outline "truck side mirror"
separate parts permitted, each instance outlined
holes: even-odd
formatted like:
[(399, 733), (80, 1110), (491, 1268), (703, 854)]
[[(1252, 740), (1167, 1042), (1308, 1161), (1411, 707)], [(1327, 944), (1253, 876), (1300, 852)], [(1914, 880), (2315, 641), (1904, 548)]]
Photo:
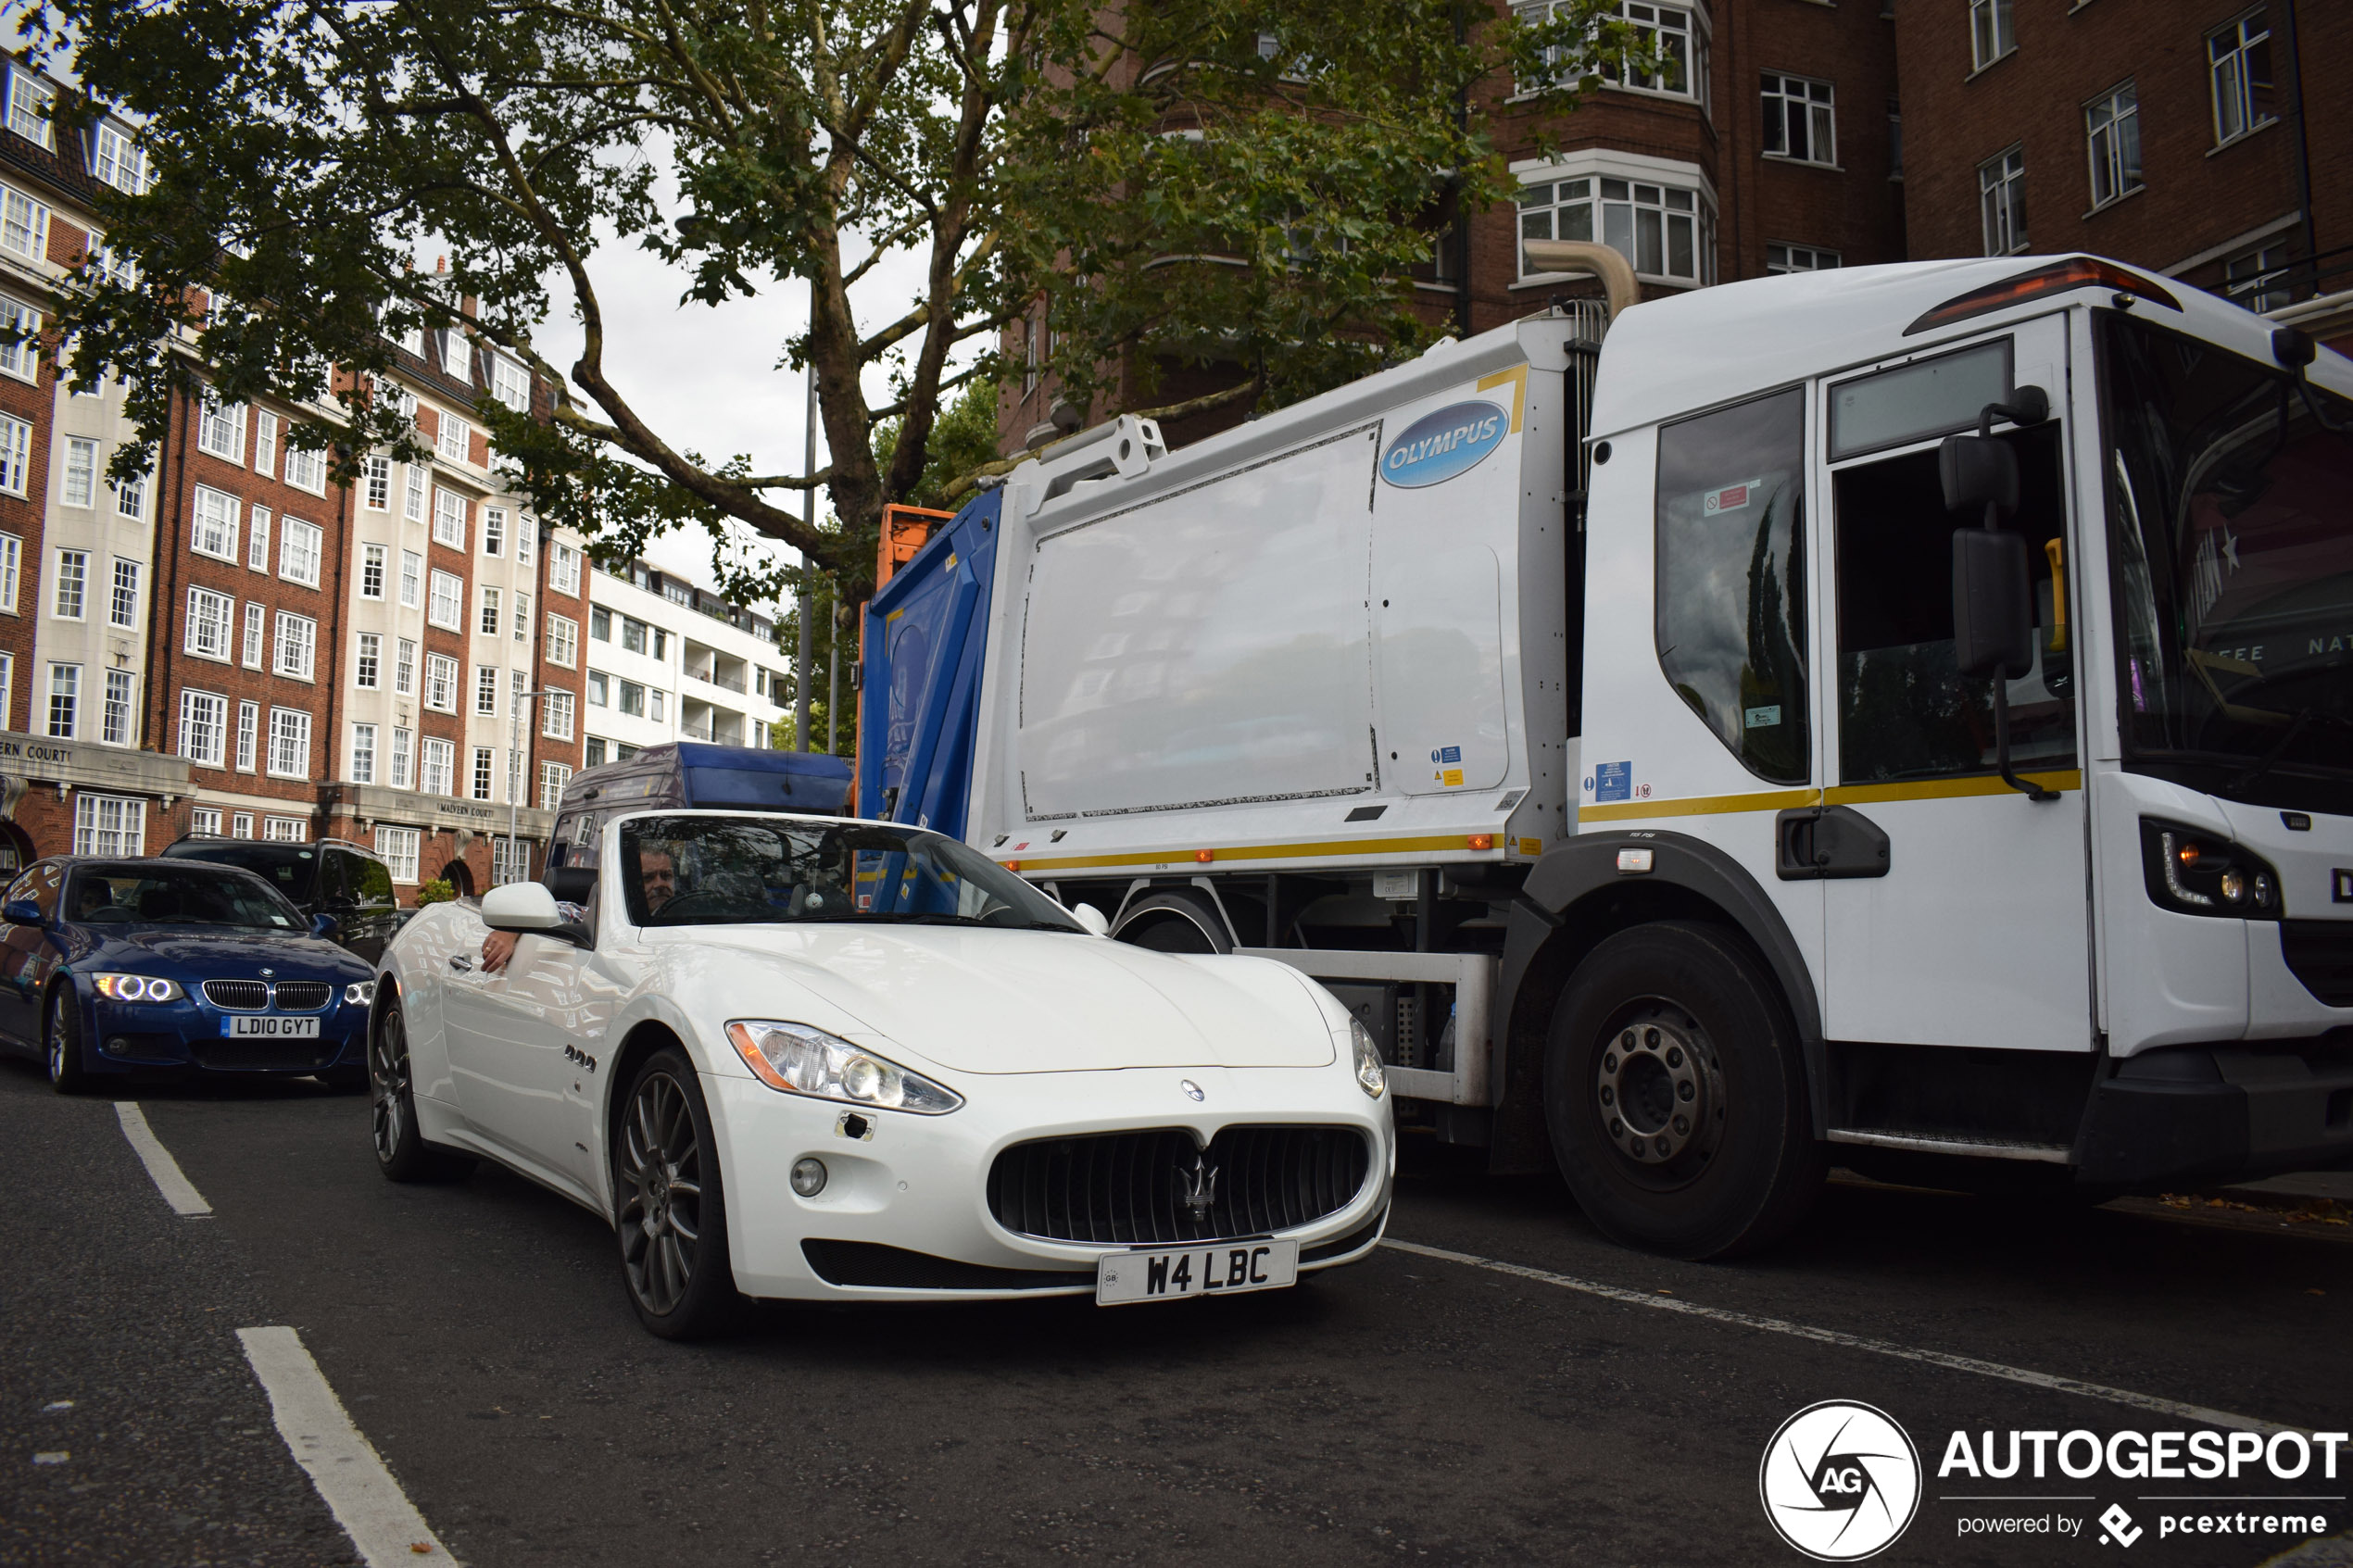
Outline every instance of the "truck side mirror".
[(1953, 533), (1953, 605), (1957, 668), (1963, 676), (2016, 679), (2033, 668), (2032, 622), (2025, 539), (2015, 533), (1968, 527)]
[(1956, 434), (1944, 440), (1939, 450), (1939, 470), (1944, 501), (1948, 511), (1994, 507), (2006, 513), (2016, 511), (2020, 497), (2020, 475), (2015, 451), (2007, 444), (1990, 436)]

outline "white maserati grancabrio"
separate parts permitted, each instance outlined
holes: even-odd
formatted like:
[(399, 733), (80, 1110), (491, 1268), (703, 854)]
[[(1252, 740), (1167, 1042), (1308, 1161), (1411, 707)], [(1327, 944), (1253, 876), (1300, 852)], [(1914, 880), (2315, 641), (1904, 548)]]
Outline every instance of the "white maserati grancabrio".
[(1378, 1052), (1338, 1000), (1303, 974), (1267, 960), (1163, 954), (1105, 939), (1098, 911), (1073, 912), (955, 839), (891, 823), (724, 811), (665, 811), (617, 817), (601, 825), (593, 884), (576, 868), (490, 891), (476, 909), (448, 903), (419, 913), (387, 950), (371, 1018), (370, 1062), (375, 1153), (394, 1181), (431, 1179), (490, 1158), (610, 1219), (630, 1299), (649, 1330), (680, 1338), (717, 1327), (739, 1296), (813, 1299), (932, 1299), (1089, 1293), (1101, 1304), (1176, 1300), (1273, 1287), (1365, 1254), (1382, 1234), (1394, 1167), (1394, 1136)]

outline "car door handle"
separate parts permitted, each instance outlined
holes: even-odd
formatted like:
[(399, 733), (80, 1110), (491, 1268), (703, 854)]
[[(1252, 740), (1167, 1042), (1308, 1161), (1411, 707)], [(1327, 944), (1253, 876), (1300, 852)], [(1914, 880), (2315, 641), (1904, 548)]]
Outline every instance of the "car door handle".
[(473, 967), (472, 960), (463, 954), (452, 954), (448, 960), (449, 968), (459, 972), (471, 972)]

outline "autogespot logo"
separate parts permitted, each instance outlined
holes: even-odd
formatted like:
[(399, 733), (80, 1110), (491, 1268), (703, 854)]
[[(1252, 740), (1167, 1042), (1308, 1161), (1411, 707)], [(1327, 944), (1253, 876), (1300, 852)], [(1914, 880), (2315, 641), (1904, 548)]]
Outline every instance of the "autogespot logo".
[(1920, 1500), (1922, 1468), (1917, 1450), (1904, 1429), (1884, 1412), (1866, 1404), (1831, 1399), (1810, 1406), (1789, 1418), (1768, 1443), (1759, 1472), (1760, 1498), (1768, 1521), (1789, 1546), (1817, 1561), (1844, 1562), (1870, 1557), (1896, 1540), (1912, 1521)]

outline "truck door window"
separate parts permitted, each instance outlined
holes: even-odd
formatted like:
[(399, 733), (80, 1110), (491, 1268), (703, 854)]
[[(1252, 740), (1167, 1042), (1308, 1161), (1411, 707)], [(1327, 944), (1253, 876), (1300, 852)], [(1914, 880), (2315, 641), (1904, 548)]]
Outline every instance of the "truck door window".
[[(1990, 772), (1995, 766), (1990, 682), (1957, 673), (1952, 609), (1952, 532), (1980, 520), (1944, 510), (1935, 446), (1838, 470), (1834, 474), (1840, 779), (1852, 784)], [(2027, 539), (2036, 612), (2038, 667), (2007, 686), (2014, 764), (2021, 772), (2075, 766), (2073, 654), (2068, 641), (2063, 552), (2064, 506), (2058, 422), (1998, 436), (2017, 451), (2020, 474), (2020, 509), (2005, 523)]]
[(1660, 428), (1656, 504), (1656, 643), (1662, 670), (1678, 694), (1752, 773), (1777, 784), (1805, 784), (1810, 775), (1803, 567), (1805, 393), (1794, 388)]

